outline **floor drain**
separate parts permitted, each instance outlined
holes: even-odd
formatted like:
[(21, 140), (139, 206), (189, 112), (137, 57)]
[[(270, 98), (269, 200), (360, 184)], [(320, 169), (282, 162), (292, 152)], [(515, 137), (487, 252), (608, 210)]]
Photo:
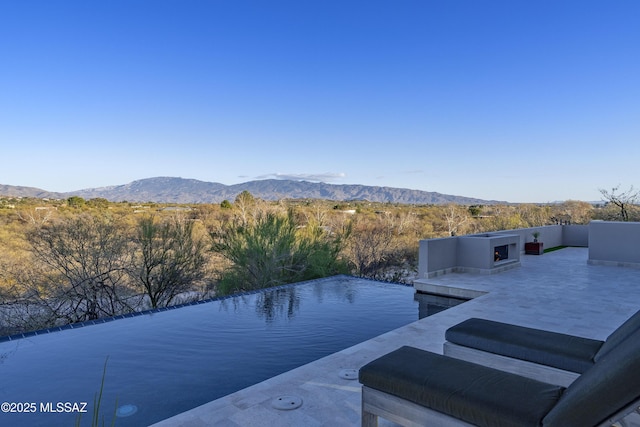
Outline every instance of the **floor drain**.
[(358, 378), (358, 371), (355, 369), (344, 369), (339, 372), (339, 377), (343, 379), (350, 380), (354, 380)]
[(128, 404), (119, 407), (116, 411), (116, 416), (119, 417), (127, 417), (132, 415), (136, 413), (138, 409), (136, 405)]
[(299, 408), (302, 404), (302, 399), (298, 397), (294, 396), (280, 396), (272, 401), (272, 405), (275, 409), (282, 410), (291, 410)]

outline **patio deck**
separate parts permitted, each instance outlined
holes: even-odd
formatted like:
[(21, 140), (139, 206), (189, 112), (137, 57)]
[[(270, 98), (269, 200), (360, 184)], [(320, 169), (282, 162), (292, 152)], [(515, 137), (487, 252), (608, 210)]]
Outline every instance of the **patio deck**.
[[(470, 317), (478, 317), (603, 340), (617, 327), (640, 308), (640, 269), (587, 264), (588, 248), (567, 248), (539, 256), (521, 256), (521, 267), (494, 275), (450, 274), (427, 280), (428, 284), (451, 290), (451, 294), (462, 292), (487, 293), (472, 300), (367, 341), (155, 424), (154, 427), (202, 427), (206, 426), (247, 427), (268, 425), (297, 427), (302, 426), (354, 426), (360, 424), (361, 387), (357, 380), (340, 379), (339, 372), (345, 369), (358, 369), (370, 361), (403, 345), (409, 345), (442, 354), (445, 329)], [(293, 396), (301, 398), (303, 403), (298, 409), (285, 411), (272, 408), (272, 401), (280, 396)], [(639, 427), (638, 416), (630, 416), (630, 425)], [(391, 426), (395, 424), (381, 420), (380, 426)]]

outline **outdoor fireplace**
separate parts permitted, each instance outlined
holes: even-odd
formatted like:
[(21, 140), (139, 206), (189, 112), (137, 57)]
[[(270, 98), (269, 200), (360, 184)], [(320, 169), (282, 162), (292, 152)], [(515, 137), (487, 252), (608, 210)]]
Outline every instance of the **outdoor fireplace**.
[(516, 267), (520, 265), (520, 261), (519, 256), (520, 236), (516, 234), (496, 233), (484, 233), (474, 235), (460, 236), (458, 240), (457, 251), (457, 261), (459, 270), (477, 273), (493, 273)]
[(454, 272), (481, 274), (492, 274), (497, 273), (520, 266), (521, 242), (521, 235), (517, 233), (512, 234), (499, 232), (493, 232), (437, 239), (429, 239), (420, 241), (419, 259), (420, 271), (419, 269), (420, 280)]
[(509, 245), (504, 244), (506, 245), (502, 245), (494, 247), (494, 262), (505, 260), (509, 259)]

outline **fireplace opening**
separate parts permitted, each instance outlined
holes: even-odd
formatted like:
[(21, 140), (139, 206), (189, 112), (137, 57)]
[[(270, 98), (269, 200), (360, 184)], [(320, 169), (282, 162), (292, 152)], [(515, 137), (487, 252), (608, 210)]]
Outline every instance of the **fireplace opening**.
[(509, 259), (508, 258), (508, 245), (502, 245), (500, 246), (496, 246), (494, 249), (494, 260), (495, 262), (505, 260)]

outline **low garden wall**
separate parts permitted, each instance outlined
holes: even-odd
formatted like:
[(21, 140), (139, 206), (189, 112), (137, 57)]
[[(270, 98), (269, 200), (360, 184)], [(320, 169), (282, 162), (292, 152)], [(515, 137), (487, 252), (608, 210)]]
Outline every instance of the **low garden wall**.
[[(519, 257), (525, 250), (525, 243), (534, 241), (533, 232), (539, 233), (538, 241), (543, 243), (545, 249), (560, 246), (573, 246), (586, 247), (590, 244), (589, 239), (590, 227), (586, 225), (550, 225), (545, 226), (511, 230), (506, 230), (475, 235), (459, 236), (444, 238), (421, 240), (419, 244), (419, 271), (418, 280), (453, 272), (463, 272), (496, 273), (505, 269), (519, 266)], [(507, 238), (508, 242), (499, 243), (503, 245), (508, 244), (510, 248), (509, 259), (496, 261), (493, 257), (495, 246), (501, 241), (500, 237)]]
[(589, 250), (588, 263), (599, 265), (610, 265), (640, 268), (640, 222), (622, 222), (600, 221), (592, 221), (589, 225)]

